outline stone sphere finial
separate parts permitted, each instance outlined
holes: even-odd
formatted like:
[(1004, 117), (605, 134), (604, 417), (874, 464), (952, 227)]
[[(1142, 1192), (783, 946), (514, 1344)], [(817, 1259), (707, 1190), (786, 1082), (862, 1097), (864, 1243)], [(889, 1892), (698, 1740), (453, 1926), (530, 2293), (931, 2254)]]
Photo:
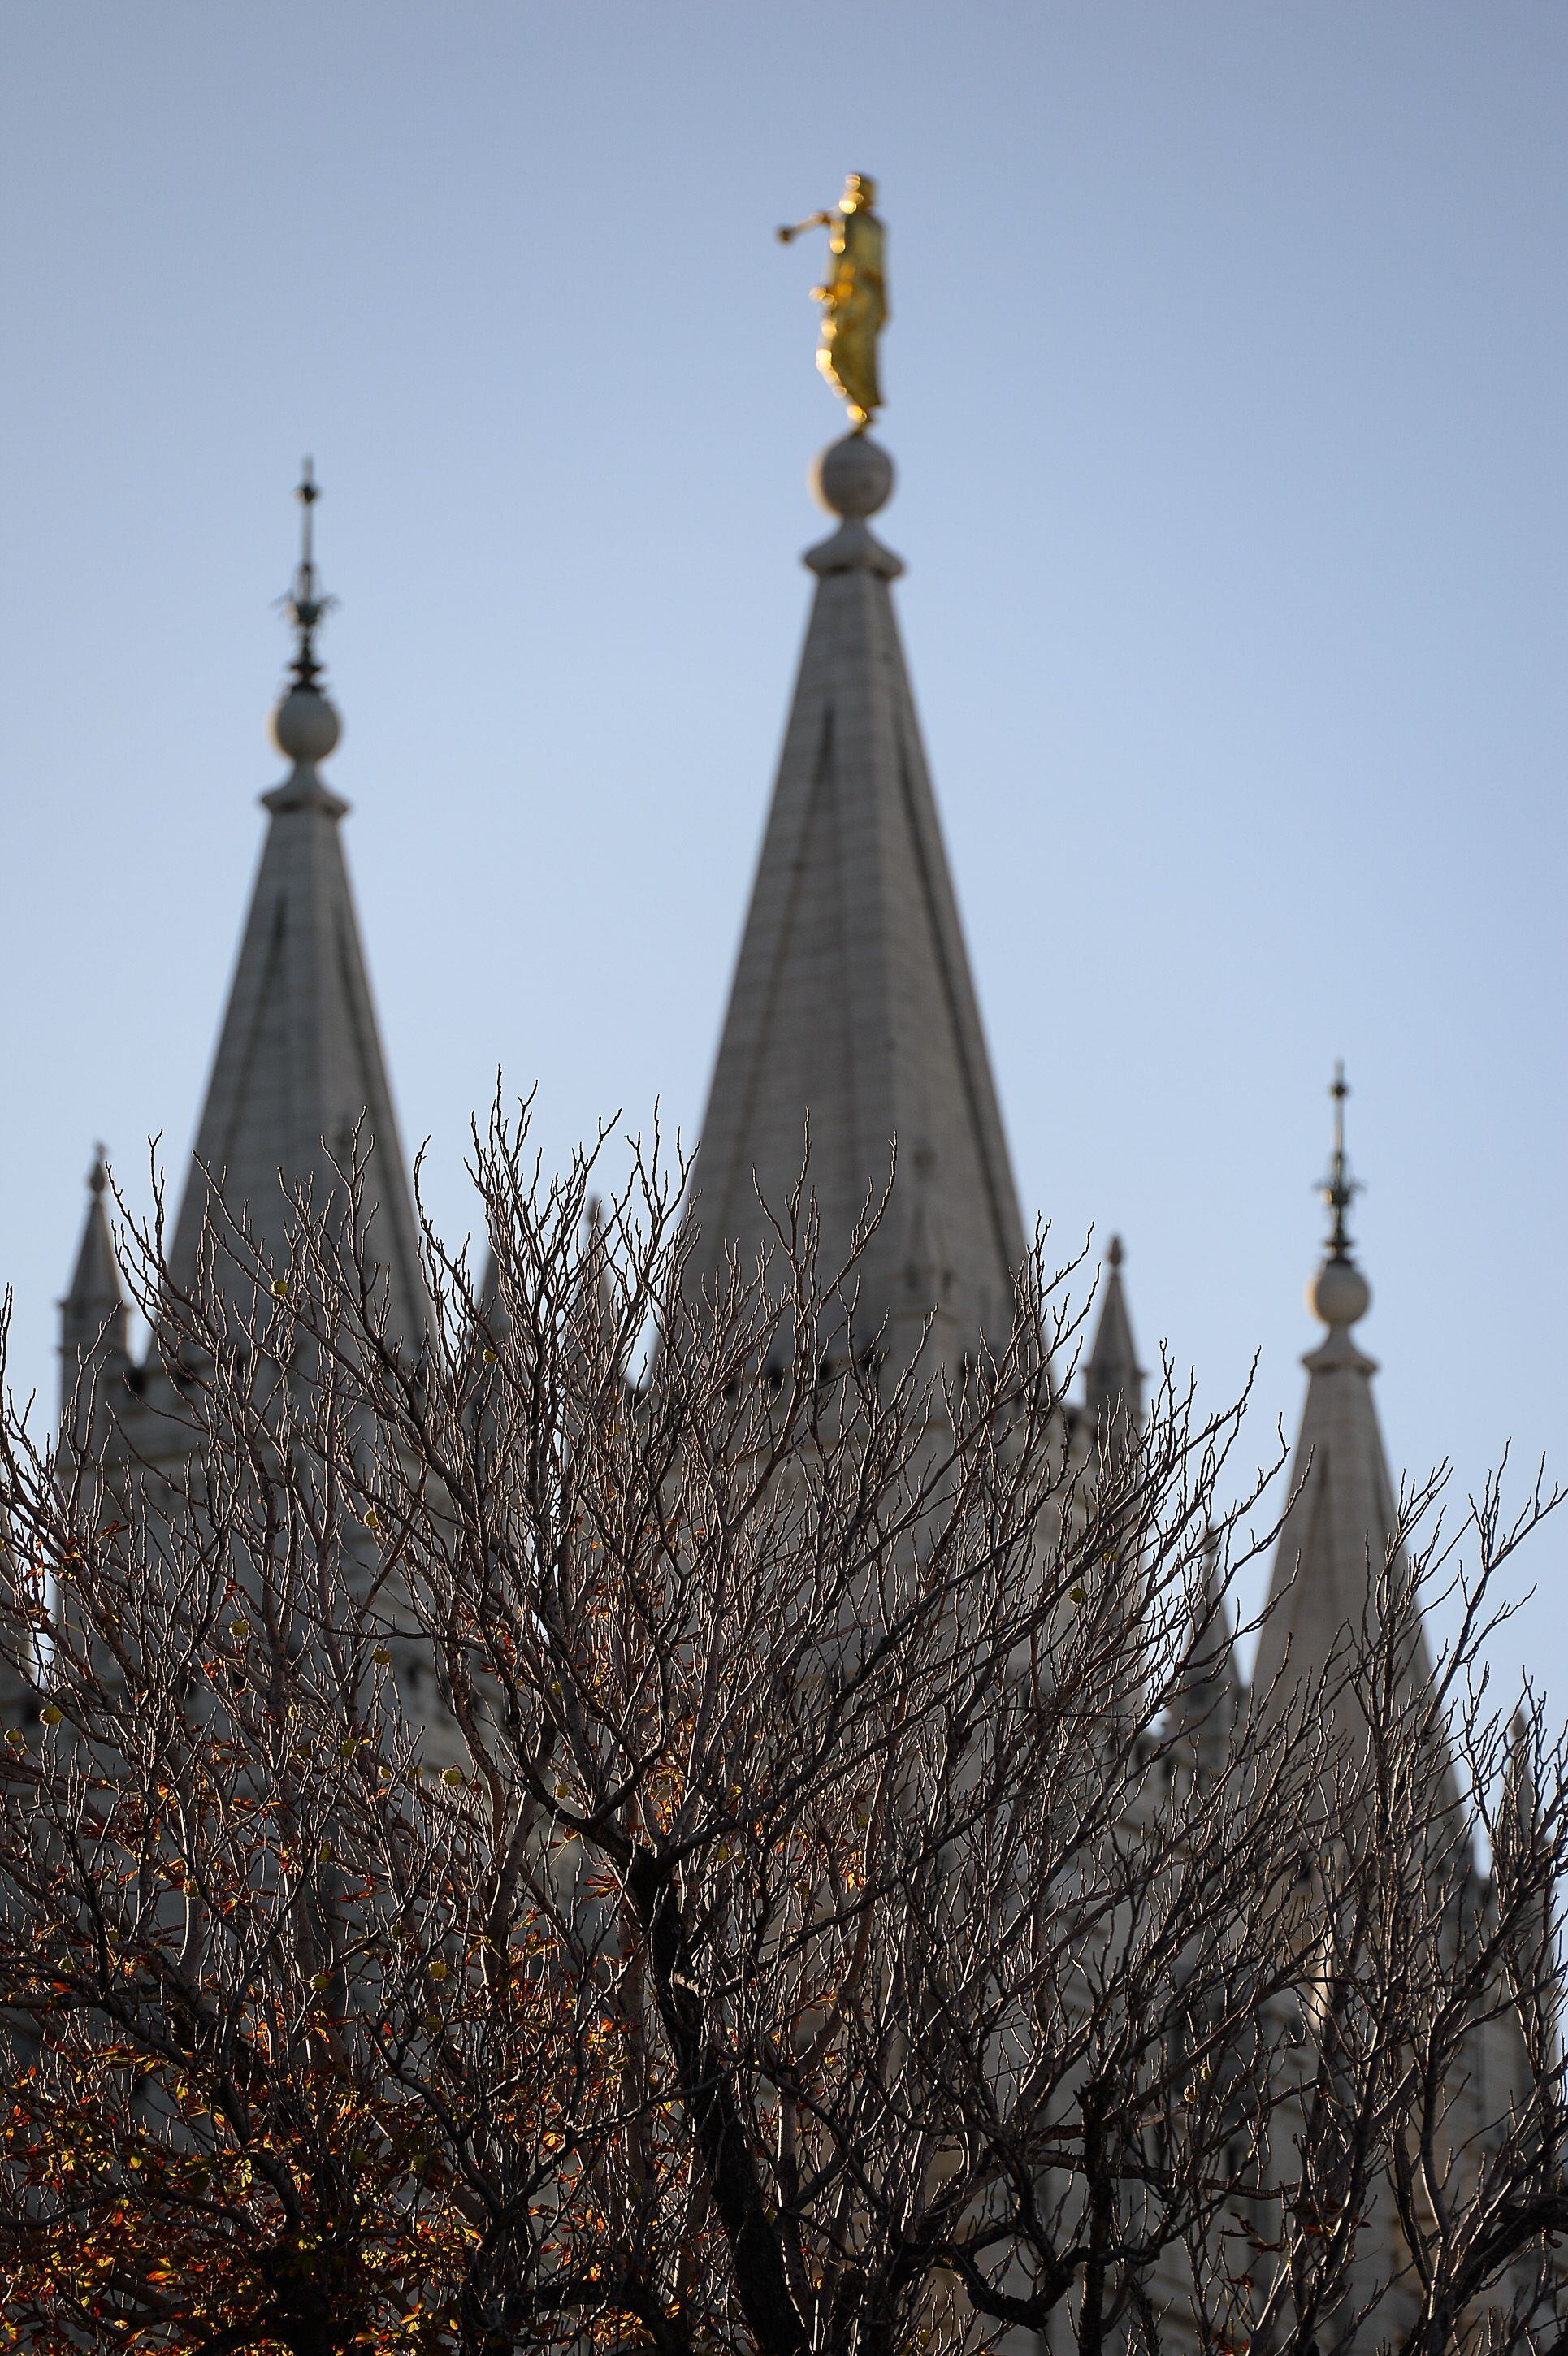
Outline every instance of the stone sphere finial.
[(826, 510), (845, 519), (863, 519), (878, 511), (891, 497), (896, 473), (889, 455), (865, 432), (855, 432), (825, 447), (813, 463), (810, 477), (812, 493)]
[(296, 765), (309, 766), (328, 757), (340, 741), (341, 723), (335, 706), (316, 687), (295, 684), (281, 701), (272, 714), (271, 734), (278, 751)]
[(1359, 1322), (1366, 1313), (1372, 1299), (1369, 1283), (1353, 1260), (1344, 1256), (1331, 1256), (1325, 1261), (1307, 1287), (1307, 1306), (1330, 1329), (1344, 1329)]

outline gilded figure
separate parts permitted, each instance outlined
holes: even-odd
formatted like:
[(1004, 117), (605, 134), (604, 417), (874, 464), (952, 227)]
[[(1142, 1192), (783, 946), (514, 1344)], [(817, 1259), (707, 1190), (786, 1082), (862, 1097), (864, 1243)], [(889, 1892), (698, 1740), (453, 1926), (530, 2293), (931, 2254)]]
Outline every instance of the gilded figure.
[(823, 284), (811, 291), (823, 308), (817, 362), (819, 369), (846, 402), (854, 431), (864, 432), (883, 402), (878, 378), (877, 338), (889, 316), (886, 284), (884, 225), (875, 211), (875, 183), (868, 175), (850, 174), (835, 210), (817, 212), (800, 223), (778, 230), (779, 240), (787, 243), (807, 230), (819, 226), (829, 229), (829, 267)]

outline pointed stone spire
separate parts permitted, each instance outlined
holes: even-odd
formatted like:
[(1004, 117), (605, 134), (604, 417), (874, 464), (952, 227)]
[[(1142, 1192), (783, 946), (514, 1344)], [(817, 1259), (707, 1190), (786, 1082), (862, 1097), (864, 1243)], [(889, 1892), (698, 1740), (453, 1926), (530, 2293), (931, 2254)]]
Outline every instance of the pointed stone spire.
[[(297, 637), (288, 688), (272, 717), (273, 740), (292, 766), (285, 779), (261, 798), (269, 823), (170, 1255), (176, 1280), (192, 1280), (213, 1184), (231, 1214), (246, 1213), (270, 1259), (285, 1255), (291, 1195), (307, 1188), (317, 1213), (339, 1189), (332, 1162), (347, 1163), (357, 1138), (367, 1158), (361, 1250), (387, 1284), (389, 1333), (412, 1344), (424, 1334), (428, 1316), (413, 1205), (338, 830), (349, 806), (322, 781), (318, 768), (339, 742), (340, 718), (321, 688), (316, 634), (333, 601), (320, 594), (313, 549), (313, 510), (318, 493), (308, 460), (297, 495), (303, 510), (301, 555), (286, 612)], [(237, 1288), (241, 1280), (219, 1254), (220, 1280)]]
[(581, 1397), (605, 1402), (620, 1395), (627, 1379), (612, 1283), (602, 1205), (596, 1196), (589, 1195), (585, 1207), (581, 1252), (569, 1313), (570, 1326), (567, 1346), (573, 1381)]
[(1212, 1775), (1221, 1769), (1244, 1705), (1245, 1689), (1237, 1655), (1216, 1540), (1211, 1531), (1205, 1544), (1201, 1577), (1195, 1592), (1187, 1641), (1173, 1702), (1174, 1724), (1200, 1775)]
[(1508, 1757), (1505, 1771), (1508, 1804), (1520, 1826), (1533, 1828), (1539, 1824), (1541, 1814), (1539, 1782), (1536, 1769), (1534, 1731), (1529, 1713), (1521, 1704), (1514, 1709), (1509, 1724)]
[(611, 1294), (603, 1206), (598, 1195), (589, 1194), (584, 1211), (582, 1252), (572, 1313), (573, 1331), (580, 1339), (580, 1345), (596, 1361), (611, 1350), (616, 1330), (613, 1299)]
[(98, 1145), (87, 1181), (89, 1204), (70, 1285), (60, 1304), (61, 1413), (67, 1411), (77, 1396), (83, 1368), (92, 1362), (107, 1366), (129, 1365), (127, 1308), (106, 1211), (107, 1172), (104, 1147)]
[[(1511, 1718), (1494, 1868), (1499, 1878), (1512, 1880), (1516, 1891), (1530, 1879), (1547, 1880), (1541, 1870), (1542, 1857), (1550, 1855), (1552, 1835), (1543, 1824), (1537, 1762), (1537, 1730), (1522, 1704)], [(1522, 1937), (1515, 1956), (1520, 1997), (1544, 2008), (1547, 2018), (1554, 2020), (1561, 2004), (1561, 1974), (1557, 1965), (1554, 1912), (1550, 1887), (1540, 1887), (1537, 1901), (1522, 1910)]]
[(499, 1269), (492, 1245), (487, 1243), (480, 1280), (475, 1299), (475, 1304), (485, 1346), (499, 1345), (510, 1332), (510, 1317), (501, 1292)]
[(1085, 1367), (1085, 1407), (1090, 1429), (1102, 1453), (1115, 1449), (1118, 1431), (1126, 1439), (1137, 1430), (1143, 1422), (1144, 1371), (1137, 1362), (1122, 1273), (1125, 1254), (1121, 1237), (1112, 1235), (1107, 1249), (1101, 1280), (1101, 1306), (1094, 1338)]
[[(603, 1405), (625, 1393), (628, 1381), (613, 1286), (602, 1206), (597, 1197), (589, 1194), (584, 1206), (578, 1254), (569, 1271), (564, 1317), (559, 1329), (559, 1358), (551, 1360), (551, 1379), (561, 1378), (564, 1429), (575, 1442), (585, 1400)], [(514, 1330), (493, 1247), (487, 1248), (481, 1281), (475, 1298), (476, 1330), (471, 1342), (472, 1411), (478, 1430), (493, 1438), (496, 1430), (496, 1380), (489, 1371), (502, 1355), (511, 1356), (511, 1377), (538, 1338), (532, 1320), (526, 1328), (521, 1354), (510, 1349)]]
[[(1290, 1478), (1292, 1497), (1279, 1537), (1253, 1673), (1253, 1690), (1262, 1707), (1277, 1706), (1345, 1658), (1366, 1627), (1384, 1567), (1398, 1559), (1399, 1515), (1370, 1385), (1378, 1364), (1358, 1347), (1350, 1331), (1370, 1306), (1370, 1289), (1355, 1260), (1346, 1218), (1359, 1186), (1349, 1174), (1344, 1139), (1344, 1104), (1348, 1092), (1340, 1065), (1330, 1092), (1336, 1105), (1333, 1153), (1322, 1194), (1332, 1220), (1324, 1259), (1307, 1290), (1307, 1302), (1327, 1330), (1324, 1341), (1303, 1359), (1310, 1378)], [(1418, 1625), (1405, 1667), (1413, 1690), (1431, 1684), (1430, 1655)]]
[(855, 1225), (897, 1168), (890, 1203), (862, 1268), (855, 1343), (866, 1347), (883, 1324), (912, 1336), (935, 1308), (943, 1362), (1009, 1332), (1026, 1247), (998, 1104), (889, 590), (904, 565), (867, 525), (893, 489), (892, 461), (865, 433), (834, 443), (817, 462), (815, 489), (839, 527), (804, 558), (818, 583), (696, 1158), (693, 1213), (699, 1231), (688, 1277), (693, 1290), (714, 1287), (732, 1252), (745, 1275), (772, 1242), (764, 1204), (780, 1213), (800, 1174), (810, 1125), (808, 1185), (820, 1221), (820, 1267), (824, 1278), (844, 1257)]
[(1540, 1832), (1541, 1811), (1536, 1761), (1535, 1733), (1529, 1712), (1522, 1704), (1515, 1709), (1509, 1723), (1507, 1756), (1503, 1772), (1502, 1815), (1510, 1837), (1526, 1847)]

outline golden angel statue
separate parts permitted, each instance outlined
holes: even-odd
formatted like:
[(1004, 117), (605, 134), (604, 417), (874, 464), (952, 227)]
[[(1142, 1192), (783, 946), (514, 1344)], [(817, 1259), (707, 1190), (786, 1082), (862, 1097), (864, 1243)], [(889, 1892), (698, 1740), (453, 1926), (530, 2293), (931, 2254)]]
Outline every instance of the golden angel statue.
[(778, 230), (783, 243), (818, 225), (830, 229), (830, 267), (824, 283), (811, 293), (824, 305), (817, 366), (847, 403), (854, 431), (863, 432), (883, 402), (877, 374), (877, 337), (889, 316), (886, 289), (884, 226), (875, 210), (875, 182), (865, 174), (850, 174), (835, 211), (820, 211), (800, 223)]

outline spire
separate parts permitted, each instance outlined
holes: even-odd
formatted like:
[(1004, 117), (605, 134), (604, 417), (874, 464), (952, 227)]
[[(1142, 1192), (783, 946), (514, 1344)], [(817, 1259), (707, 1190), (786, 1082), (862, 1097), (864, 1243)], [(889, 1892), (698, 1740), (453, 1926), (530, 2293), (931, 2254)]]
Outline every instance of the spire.
[(273, 741), (291, 765), (287, 777), (261, 798), (269, 821), (170, 1255), (177, 1282), (191, 1281), (213, 1182), (232, 1214), (244, 1209), (270, 1258), (285, 1253), (291, 1196), (307, 1188), (317, 1213), (338, 1187), (332, 1162), (346, 1163), (357, 1135), (366, 1163), (361, 1250), (385, 1274), (390, 1333), (412, 1343), (425, 1330), (427, 1309), (413, 1206), (338, 830), (349, 805), (324, 783), (317, 770), (339, 742), (340, 718), (321, 687), (315, 634), (333, 602), (320, 594), (313, 544), (313, 510), (319, 495), (308, 460), (297, 495), (302, 508), (301, 555), (285, 610), (297, 639), (287, 688), (272, 718)]
[(603, 1406), (618, 1397), (627, 1381), (602, 1205), (597, 1196), (590, 1195), (585, 1202), (580, 1252), (569, 1309), (568, 1358), (574, 1387), (580, 1399), (595, 1398)]
[(764, 1204), (779, 1214), (799, 1177), (810, 1126), (808, 1184), (820, 1221), (820, 1266), (824, 1279), (846, 1252), (855, 1223), (897, 1170), (887, 1210), (863, 1264), (854, 1330), (864, 1347), (885, 1322), (913, 1334), (936, 1306), (943, 1361), (1009, 1331), (1025, 1242), (994, 1087), (890, 594), (903, 563), (867, 526), (893, 489), (892, 462), (863, 431), (832, 444), (816, 465), (815, 489), (839, 527), (804, 558), (817, 586), (693, 1175), (696, 1244), (688, 1282), (713, 1287), (732, 1251), (747, 1274), (772, 1240)]
[[(620, 1398), (628, 1385), (602, 1204), (590, 1194), (584, 1205), (576, 1256), (569, 1271), (559, 1336), (560, 1358), (548, 1360), (562, 1383), (566, 1431), (575, 1440), (585, 1402), (606, 1407)], [(475, 1300), (477, 1329), (472, 1337), (473, 1411), (478, 1430), (495, 1435), (495, 1395), (489, 1370), (511, 1344), (513, 1328), (493, 1245), (487, 1248), (480, 1283)], [(537, 1344), (536, 1312), (551, 1311), (553, 1300), (532, 1303), (523, 1340), (525, 1358)]]
[(1331, 1261), (1348, 1262), (1352, 1243), (1347, 1229), (1347, 1215), (1356, 1194), (1363, 1190), (1349, 1175), (1345, 1146), (1344, 1105), (1350, 1092), (1344, 1076), (1343, 1060), (1337, 1062), (1334, 1080), (1328, 1091), (1334, 1103), (1334, 1134), (1329, 1170), (1321, 1190), (1323, 1199), (1331, 1215), (1331, 1230), (1326, 1248)]
[(1089, 1420), (1100, 1446), (1107, 1446), (1118, 1428), (1128, 1436), (1143, 1423), (1144, 1373), (1136, 1358), (1122, 1273), (1125, 1254), (1121, 1237), (1112, 1235), (1107, 1248), (1101, 1281), (1101, 1307), (1095, 1334), (1085, 1367), (1085, 1404)]
[(1504, 1805), (1521, 1836), (1533, 1835), (1539, 1828), (1542, 1815), (1537, 1771), (1535, 1730), (1529, 1712), (1522, 1704), (1516, 1708), (1509, 1721), (1507, 1755), (1504, 1769)]
[(1211, 1530), (1205, 1541), (1200, 1576), (1194, 1592), (1188, 1636), (1172, 1704), (1176, 1730), (1186, 1742), (1199, 1775), (1212, 1774), (1221, 1768), (1243, 1706), (1244, 1687), (1238, 1661), (1216, 1539)]
[(493, 1246), (487, 1242), (479, 1285), (475, 1299), (478, 1323), (487, 1346), (502, 1342), (510, 1332), (510, 1316), (501, 1291), (499, 1273)]
[(107, 1180), (105, 1148), (99, 1144), (87, 1180), (89, 1204), (70, 1285), (59, 1306), (62, 1412), (69, 1408), (77, 1392), (82, 1368), (91, 1361), (128, 1363), (127, 1309), (105, 1206)]
[[(1368, 1622), (1385, 1567), (1400, 1560), (1400, 1517), (1370, 1387), (1378, 1364), (1359, 1348), (1350, 1333), (1370, 1306), (1370, 1289), (1354, 1258), (1345, 1218), (1359, 1186), (1349, 1176), (1344, 1138), (1344, 1107), (1348, 1092), (1340, 1066), (1330, 1091), (1336, 1108), (1329, 1173), (1320, 1191), (1331, 1220), (1323, 1261), (1307, 1289), (1307, 1303), (1327, 1330), (1324, 1340), (1303, 1359), (1310, 1378), (1290, 1479), (1291, 1500), (1281, 1529), (1254, 1667), (1253, 1689), (1261, 1703), (1279, 1702), (1344, 1659)], [(1405, 1668), (1414, 1690), (1431, 1683), (1430, 1656), (1418, 1624)]]
[(1531, 1890), (1533, 1901), (1518, 1909), (1519, 1934), (1515, 1944), (1513, 1969), (1520, 2001), (1538, 2008), (1547, 2022), (1554, 2021), (1562, 2000), (1561, 1975), (1556, 1957), (1555, 1919), (1549, 1859), (1554, 1842), (1553, 1828), (1544, 1820), (1538, 1769), (1539, 1727), (1523, 1703), (1514, 1712), (1509, 1728), (1499, 1816), (1495, 1831), (1493, 1865), (1496, 1880), (1517, 1901), (1519, 1893)]
[[(572, 1272), (566, 1308), (566, 1353), (577, 1374), (590, 1379), (617, 1360), (618, 1333), (602, 1204), (597, 1196), (589, 1194), (585, 1201), (577, 1259)], [(511, 1333), (511, 1322), (492, 1244), (487, 1248), (476, 1305), (482, 1332), (492, 1345), (503, 1344)]]
[(598, 1195), (589, 1194), (585, 1205), (580, 1258), (570, 1318), (577, 1346), (594, 1365), (613, 1359), (617, 1325), (610, 1280), (603, 1206)]

